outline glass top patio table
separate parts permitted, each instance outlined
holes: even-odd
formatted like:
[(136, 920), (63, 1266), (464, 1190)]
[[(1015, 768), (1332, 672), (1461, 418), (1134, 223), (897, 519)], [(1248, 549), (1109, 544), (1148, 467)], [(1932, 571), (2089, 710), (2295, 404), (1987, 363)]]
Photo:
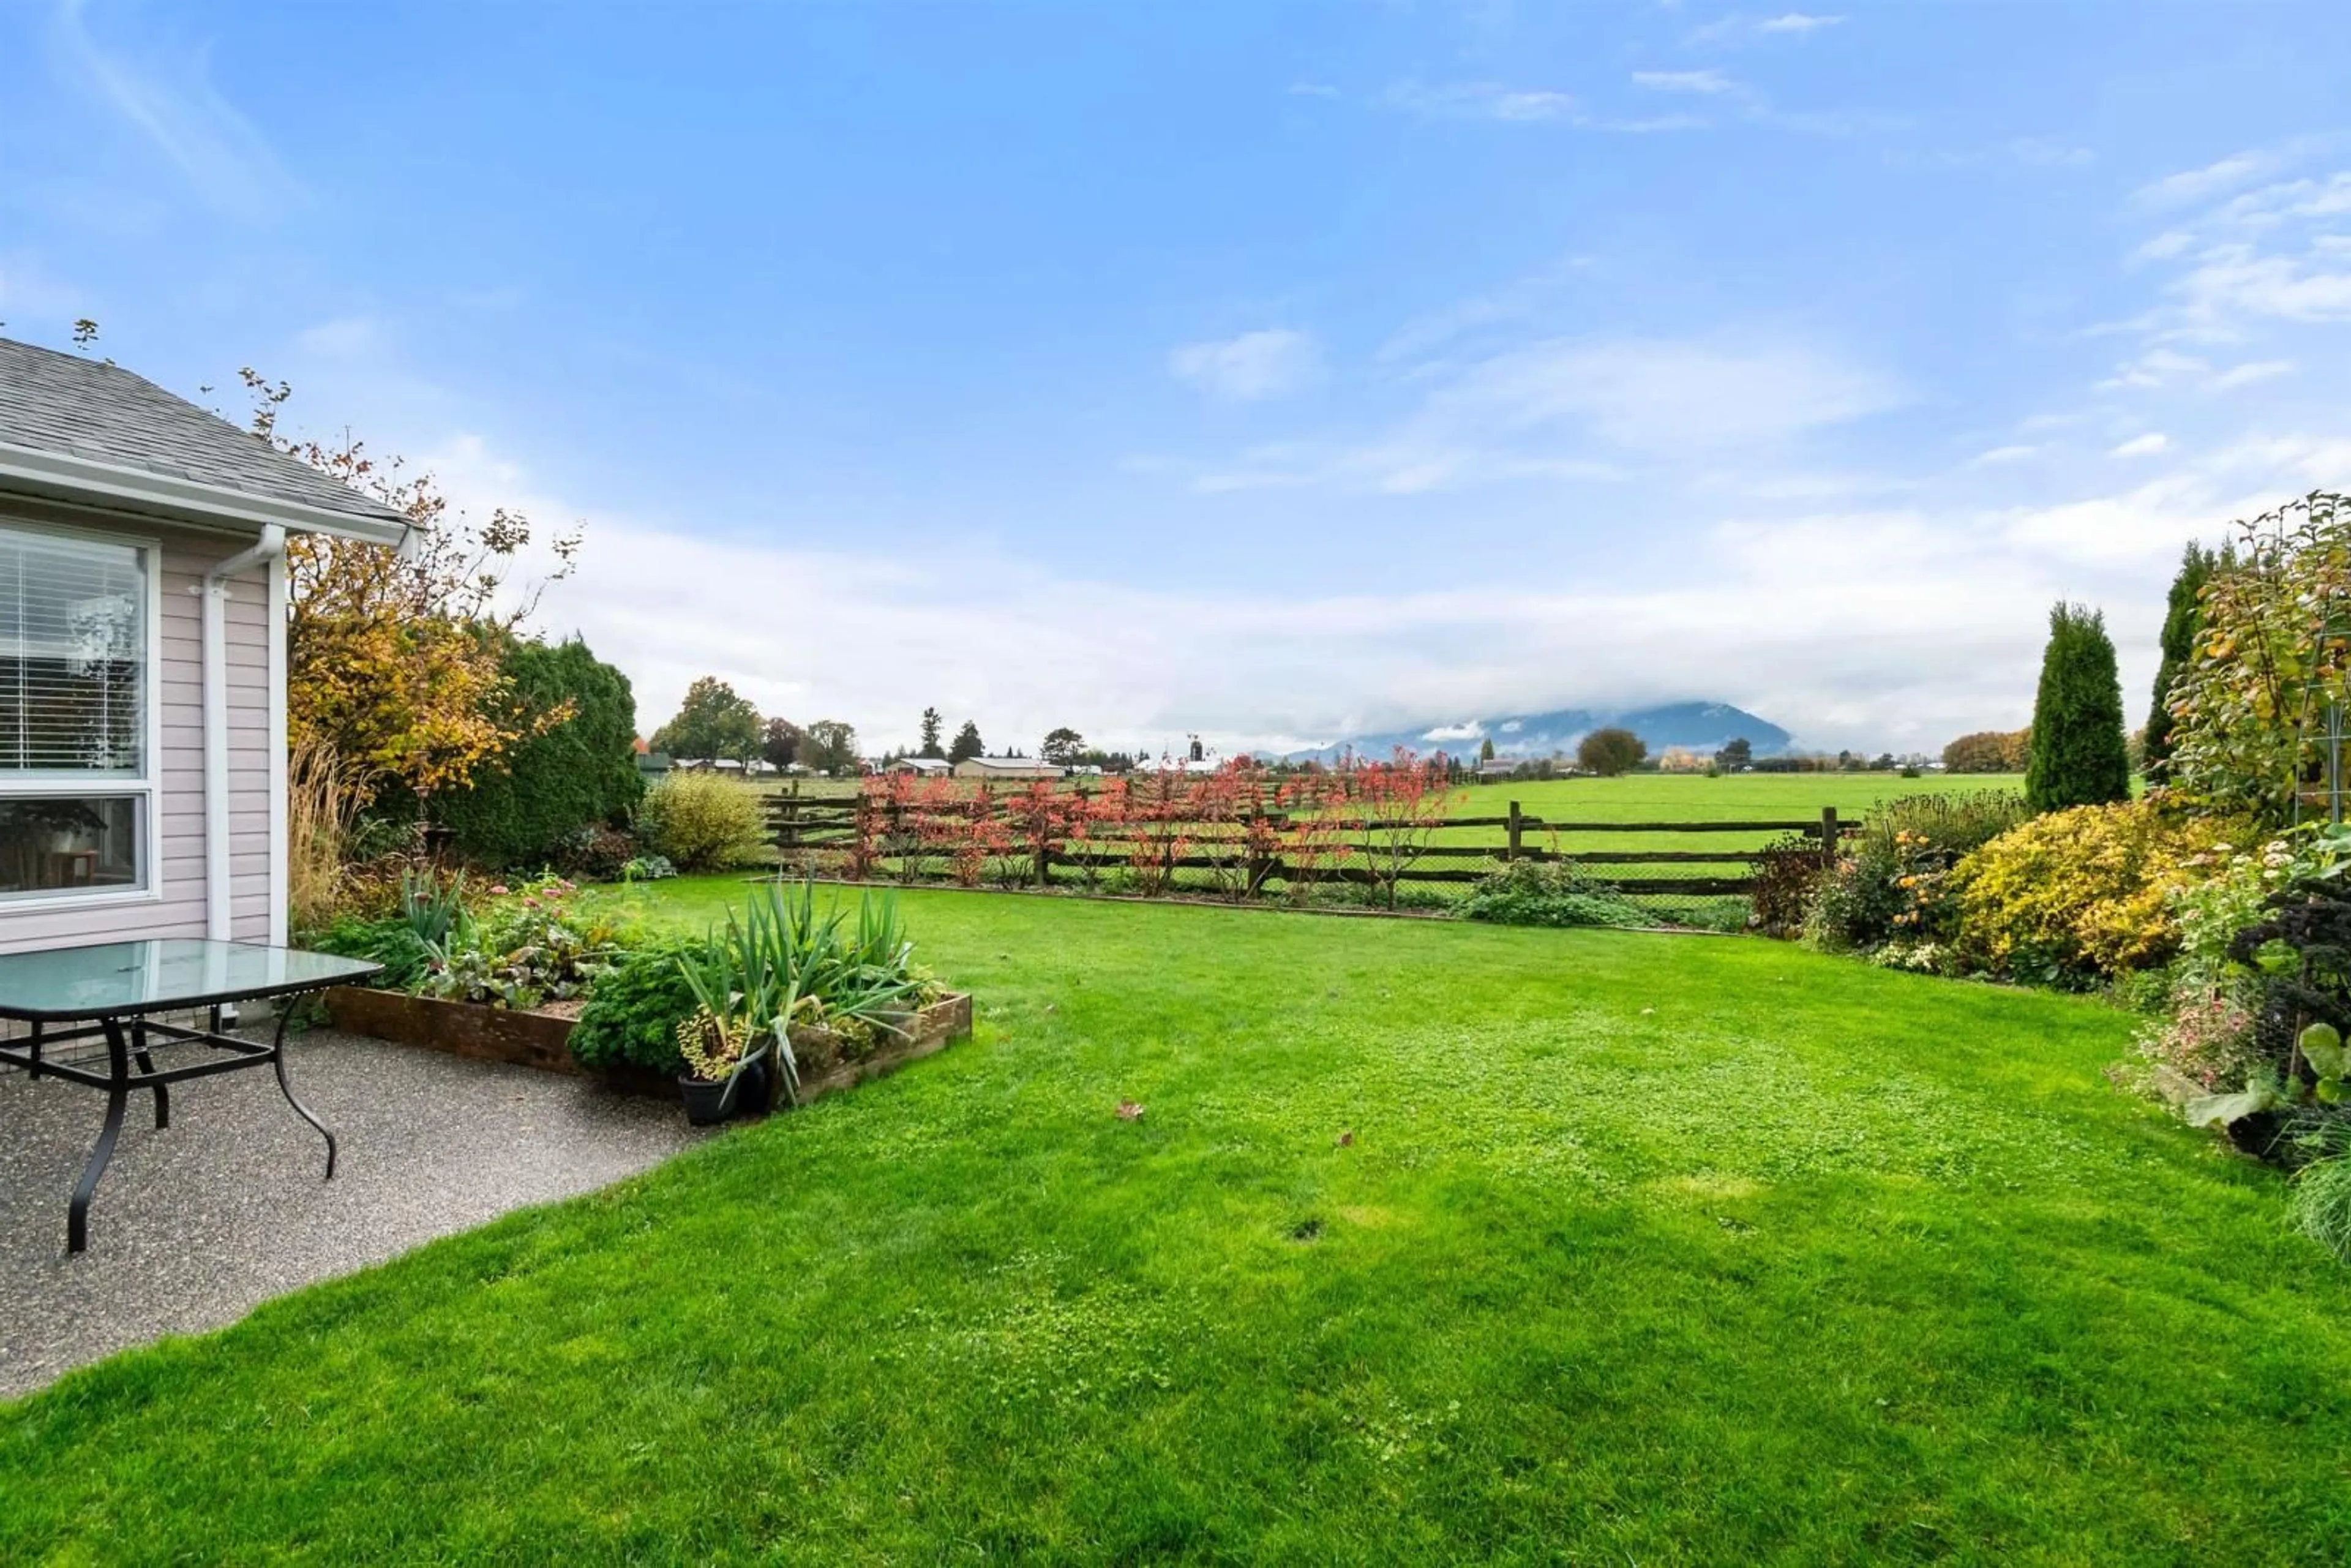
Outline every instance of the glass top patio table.
[(308, 991), (360, 981), (379, 972), (381, 966), (362, 959), (248, 943), (175, 937), (0, 954), (0, 1018), (42, 1022), (128, 1017)]

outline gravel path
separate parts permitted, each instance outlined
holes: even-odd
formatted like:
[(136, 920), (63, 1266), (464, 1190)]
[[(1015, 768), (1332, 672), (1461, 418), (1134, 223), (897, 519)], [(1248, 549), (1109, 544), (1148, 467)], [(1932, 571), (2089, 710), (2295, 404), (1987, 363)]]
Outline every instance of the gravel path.
[(115, 1156), (91, 1206), (89, 1250), (70, 1259), (65, 1253), (66, 1202), (101, 1124), (104, 1093), (12, 1071), (0, 1075), (0, 1398), (32, 1391), (73, 1367), (167, 1334), (221, 1327), (271, 1296), (369, 1265), (517, 1207), (587, 1192), (652, 1166), (697, 1139), (676, 1106), (616, 1095), (583, 1079), (483, 1062), (318, 1030), (289, 1042), (289, 1071), (297, 1094), (337, 1133), (341, 1151), (335, 1180), (323, 1182), (324, 1142), (287, 1106), (266, 1068), (172, 1085), (171, 1129), (154, 1130), (151, 1097), (133, 1095)]

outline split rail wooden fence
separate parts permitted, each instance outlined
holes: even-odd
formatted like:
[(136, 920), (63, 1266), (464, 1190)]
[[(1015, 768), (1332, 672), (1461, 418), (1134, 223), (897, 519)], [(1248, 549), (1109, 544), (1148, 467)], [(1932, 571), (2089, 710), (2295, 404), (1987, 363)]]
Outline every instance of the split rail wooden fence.
[[(1155, 869), (1212, 873), (1256, 894), (1275, 882), (1350, 883), (1361, 885), (1475, 883), (1510, 861), (1568, 862), (1625, 897), (1647, 903), (1746, 898), (1752, 893), (1758, 846), (1620, 850), (1562, 845), (1561, 841), (1599, 835), (1688, 836), (1687, 843), (1722, 842), (1722, 836), (1804, 835), (1826, 856), (1864, 825), (1827, 807), (1814, 819), (1769, 821), (1553, 821), (1528, 814), (1512, 800), (1505, 815), (1449, 817), (1414, 838), (1381, 818), (1343, 815), (1343, 805), (1311, 819), (1318, 847), (1305, 855), (1284, 852), (1282, 840), (1309, 821), (1271, 807), (1230, 818), (1097, 824), (1044, 845), (1007, 844), (994, 860), (1025, 859), (1019, 879), (1031, 885), (1051, 885), (1056, 867), (1088, 873), (1135, 865), (1138, 850), (1156, 846)], [(922, 832), (918, 818), (952, 820), (990, 810), (1017, 830), (1020, 794), (908, 806), (880, 800), (801, 795), (795, 788), (768, 798), (770, 840), (787, 863), (812, 855), (842, 855), (865, 837), (879, 852), (871, 876), (876, 880), (904, 880), (904, 852), (925, 862), (947, 859), (945, 848), (906, 849)], [(1444, 835), (1500, 830), (1499, 842), (1447, 842)]]

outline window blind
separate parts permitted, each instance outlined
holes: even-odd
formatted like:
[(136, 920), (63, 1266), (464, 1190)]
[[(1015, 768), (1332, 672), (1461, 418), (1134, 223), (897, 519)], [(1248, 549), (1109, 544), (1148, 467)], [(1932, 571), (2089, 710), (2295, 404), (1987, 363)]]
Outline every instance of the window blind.
[(143, 555), (134, 547), (0, 531), (0, 771), (141, 776), (143, 770), (147, 596)]

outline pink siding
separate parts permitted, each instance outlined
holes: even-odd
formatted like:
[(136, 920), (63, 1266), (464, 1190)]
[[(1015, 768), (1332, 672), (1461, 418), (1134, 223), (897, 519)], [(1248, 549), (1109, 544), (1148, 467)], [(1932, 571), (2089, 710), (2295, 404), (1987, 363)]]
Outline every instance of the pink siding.
[[(158, 898), (75, 909), (44, 909), (37, 903), (0, 905), (0, 951), (147, 936), (204, 936), (205, 933), (200, 583), (208, 566), (248, 546), (251, 538), (210, 534), (9, 500), (0, 504), (0, 521), (50, 523), (90, 532), (112, 531), (161, 543), (161, 663), (152, 689), (160, 706), (159, 834), (150, 854)], [(268, 675), (270, 625), (266, 574), (258, 570), (232, 580), (226, 609), (233, 931), (239, 940), (266, 941), (274, 881), (269, 828), (272, 787)]]

